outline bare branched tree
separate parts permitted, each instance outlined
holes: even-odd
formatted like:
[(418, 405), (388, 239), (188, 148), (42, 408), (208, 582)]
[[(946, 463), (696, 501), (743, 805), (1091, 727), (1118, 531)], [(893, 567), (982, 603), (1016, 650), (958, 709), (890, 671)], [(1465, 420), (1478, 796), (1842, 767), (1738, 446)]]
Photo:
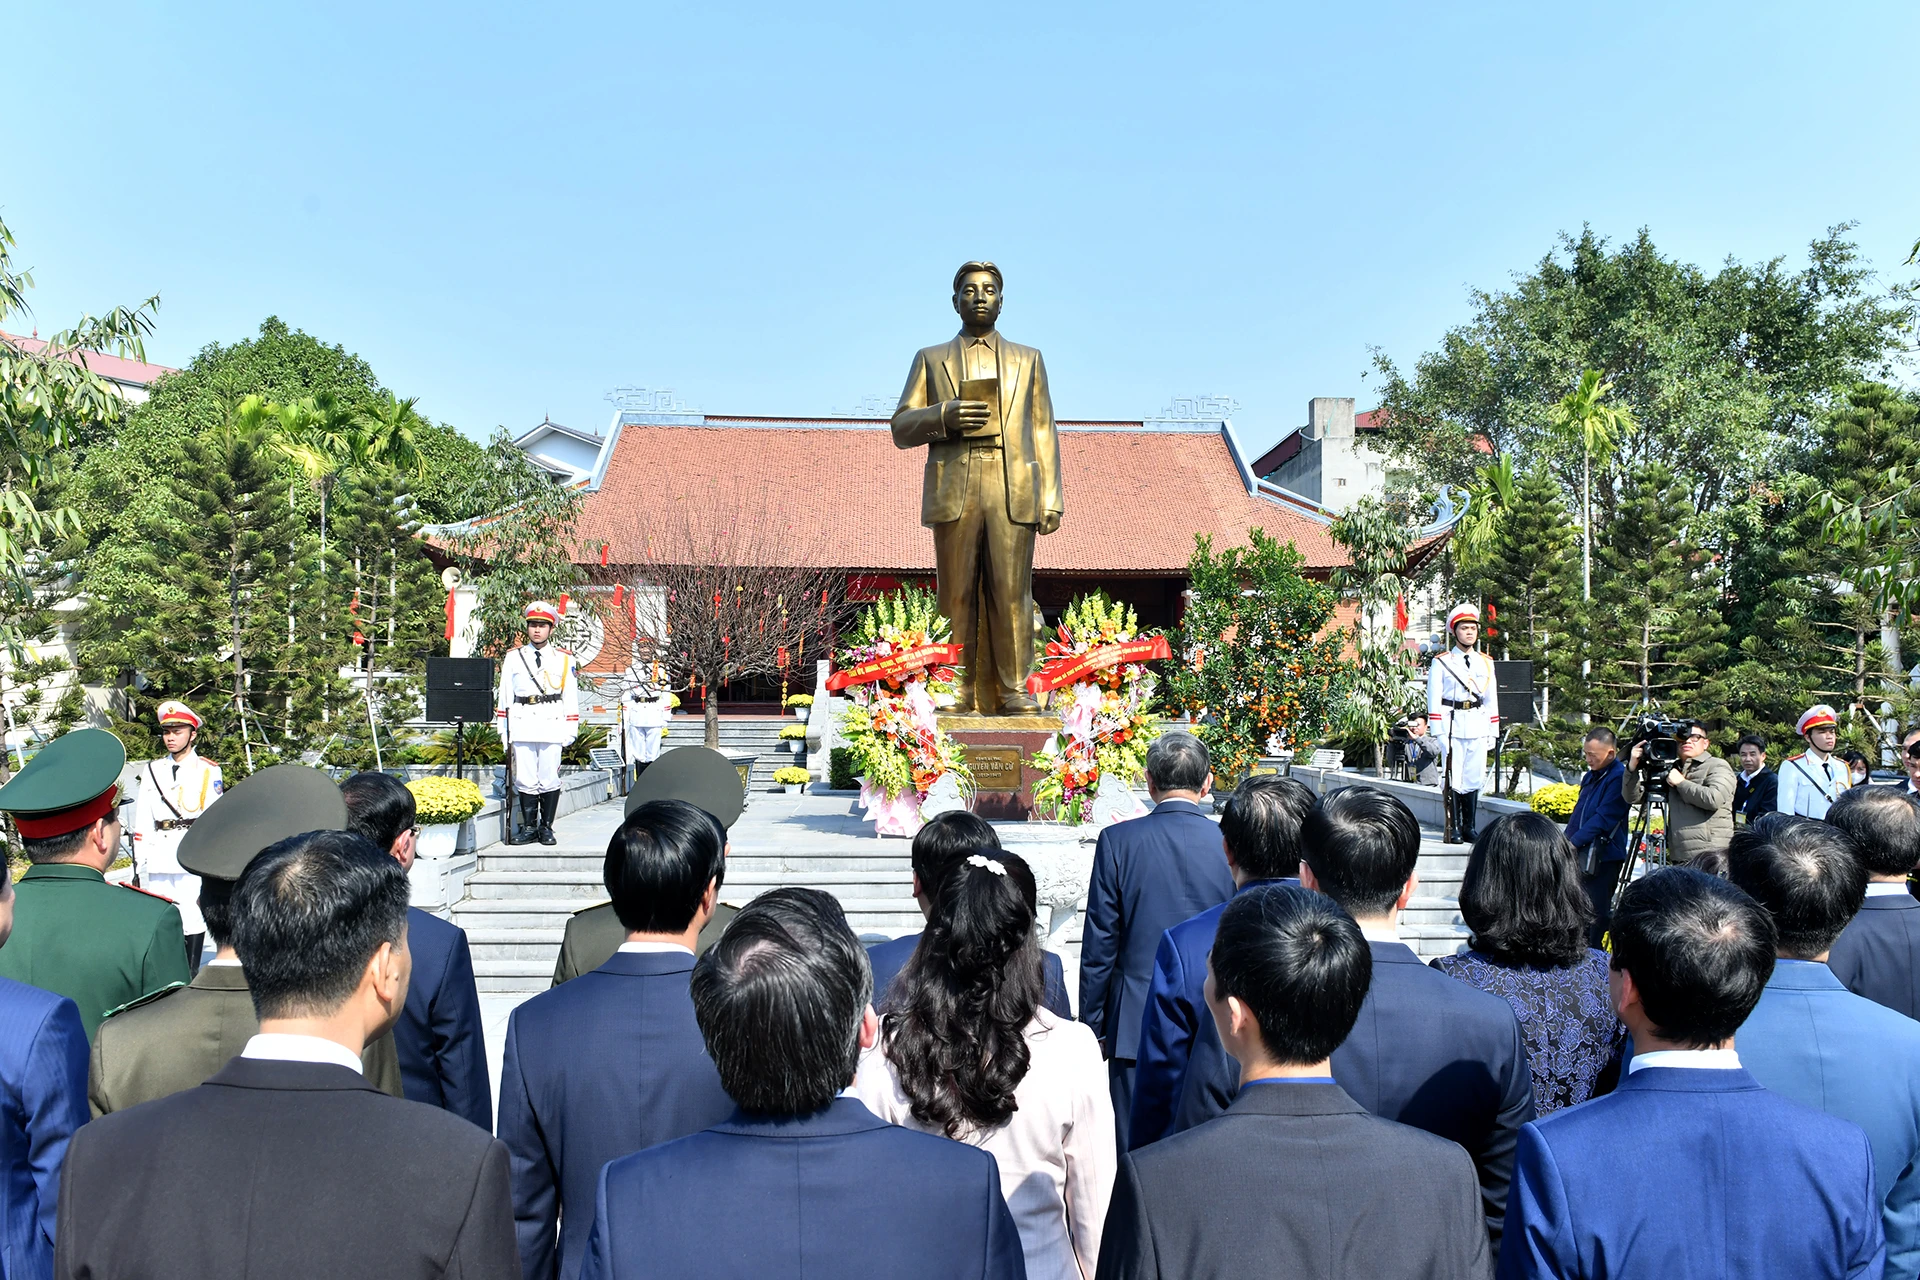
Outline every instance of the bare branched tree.
[[(718, 747), (718, 700), (723, 683), (784, 673), (804, 681), (801, 664), (829, 653), (834, 636), (850, 615), (845, 593), (845, 569), (833, 563), (834, 547), (823, 531), (789, 522), (781, 509), (791, 504), (790, 495), (715, 489), (684, 494), (638, 515), (639, 564), (633, 565), (635, 659), (656, 664), (674, 691), (697, 689), (704, 695), (705, 746)], [(604, 582), (615, 581), (614, 570), (600, 569), (594, 574)]]

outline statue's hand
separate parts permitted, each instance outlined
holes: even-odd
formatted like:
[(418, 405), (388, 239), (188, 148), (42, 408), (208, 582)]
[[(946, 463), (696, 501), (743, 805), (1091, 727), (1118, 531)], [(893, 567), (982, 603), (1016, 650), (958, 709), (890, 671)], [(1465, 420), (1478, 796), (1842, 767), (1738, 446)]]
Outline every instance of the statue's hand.
[(992, 410), (989, 403), (956, 399), (942, 403), (942, 423), (947, 428), (949, 436), (965, 434), (988, 426)]
[(1038, 534), (1042, 536), (1050, 535), (1059, 529), (1063, 513), (1055, 511), (1048, 511), (1043, 513), (1037, 528)]

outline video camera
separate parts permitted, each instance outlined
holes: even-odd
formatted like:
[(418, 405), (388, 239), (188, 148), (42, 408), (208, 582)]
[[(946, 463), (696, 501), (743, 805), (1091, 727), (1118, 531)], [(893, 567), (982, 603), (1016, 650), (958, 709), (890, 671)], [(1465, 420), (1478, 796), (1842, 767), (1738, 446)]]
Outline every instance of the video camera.
[(1643, 747), (1638, 768), (1643, 786), (1649, 791), (1664, 791), (1667, 774), (1678, 765), (1681, 757), (1681, 743), (1691, 731), (1691, 721), (1648, 717), (1642, 719), (1638, 731), (1629, 745), (1629, 754), (1633, 746)]

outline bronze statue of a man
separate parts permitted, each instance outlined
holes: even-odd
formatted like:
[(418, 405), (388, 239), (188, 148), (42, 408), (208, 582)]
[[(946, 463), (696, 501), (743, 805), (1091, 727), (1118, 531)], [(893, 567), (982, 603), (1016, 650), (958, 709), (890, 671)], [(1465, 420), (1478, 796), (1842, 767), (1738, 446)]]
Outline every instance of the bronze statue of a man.
[(1004, 292), (1002, 274), (991, 262), (967, 262), (954, 277), (953, 305), (963, 327), (952, 341), (918, 352), (890, 426), (898, 448), (929, 447), (923, 490), (922, 523), (934, 531), (939, 601), (963, 650), (964, 674), (956, 711), (1010, 714), (1036, 713), (1038, 705), (1025, 688), (1033, 657), (1032, 567), (1035, 537), (1057, 531), (1063, 512), (1058, 442), (1045, 369), (1039, 351), (1007, 341), (995, 330)]

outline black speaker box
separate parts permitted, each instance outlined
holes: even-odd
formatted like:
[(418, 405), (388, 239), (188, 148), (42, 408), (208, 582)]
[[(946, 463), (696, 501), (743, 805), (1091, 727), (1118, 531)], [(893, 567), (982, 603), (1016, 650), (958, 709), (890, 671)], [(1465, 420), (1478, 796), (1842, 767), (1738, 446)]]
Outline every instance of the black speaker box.
[(475, 724), (490, 722), (494, 716), (494, 661), (488, 658), (453, 658), (431, 657), (427, 659), (425, 721), (448, 724), (460, 719)]

